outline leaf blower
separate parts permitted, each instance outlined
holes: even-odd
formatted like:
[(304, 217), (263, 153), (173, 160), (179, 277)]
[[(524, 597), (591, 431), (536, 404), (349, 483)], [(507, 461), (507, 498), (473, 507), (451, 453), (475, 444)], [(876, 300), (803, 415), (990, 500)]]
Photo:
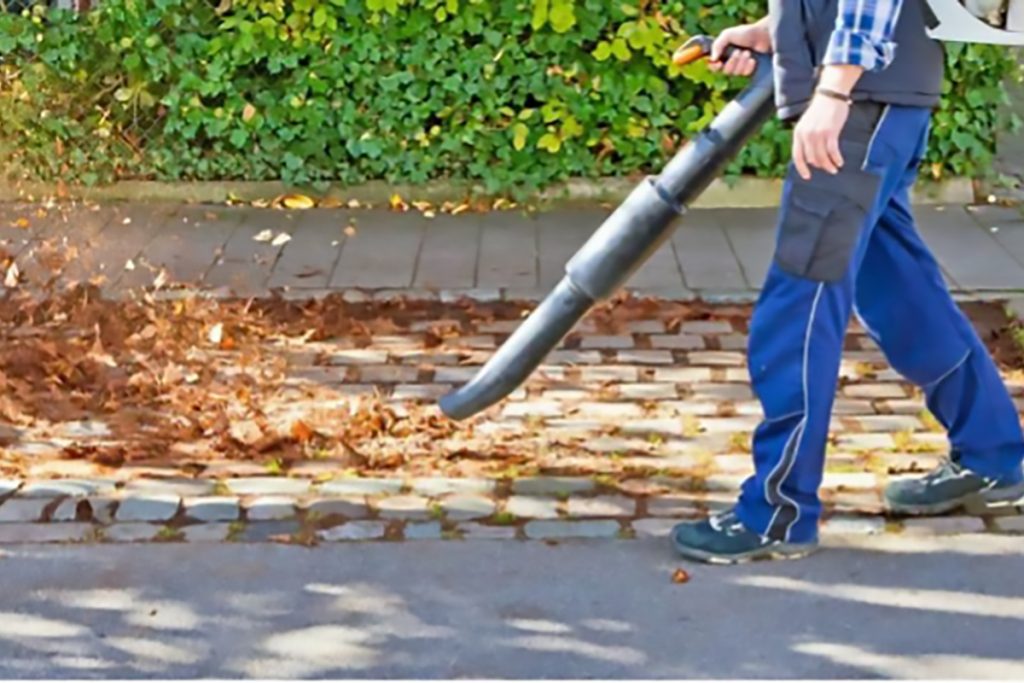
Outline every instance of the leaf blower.
[[(450, 419), (465, 419), (495, 404), (519, 387), (597, 302), (612, 296), (668, 238), (688, 205), (706, 189), (746, 142), (774, 113), (774, 90), (771, 57), (758, 54), (756, 70), (746, 88), (716, 116), (709, 125), (681, 149), (658, 176), (644, 179), (567, 263), (565, 276), (468, 383), (441, 398), (440, 408)], [(681, 66), (709, 56), (713, 40), (705, 35), (689, 39), (673, 56), (673, 61)]]

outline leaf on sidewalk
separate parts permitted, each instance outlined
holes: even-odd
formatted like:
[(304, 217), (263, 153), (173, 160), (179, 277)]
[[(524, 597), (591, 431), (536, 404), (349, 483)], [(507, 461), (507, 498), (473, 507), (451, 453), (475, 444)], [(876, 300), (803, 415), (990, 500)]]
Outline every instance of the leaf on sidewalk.
[(270, 242), (273, 238), (273, 233), (270, 229), (266, 229), (261, 231), (253, 237), (253, 240), (259, 242)]
[(689, 582), (691, 577), (688, 572), (681, 568), (679, 568), (673, 573), (672, 578), (672, 582), (676, 584), (684, 584)]
[(279, 247), (284, 245), (288, 243), (292, 239), (290, 235), (286, 233), (282, 232), (276, 237), (271, 241), (272, 246)]
[(20, 278), (20, 272), (17, 263), (11, 263), (5, 274), (4, 282), (4, 286), (8, 288), (14, 288), (18, 286)]
[(297, 209), (301, 210), (310, 209), (315, 206), (315, 201), (309, 196), (301, 194), (287, 194), (278, 198), (277, 203), (289, 209)]

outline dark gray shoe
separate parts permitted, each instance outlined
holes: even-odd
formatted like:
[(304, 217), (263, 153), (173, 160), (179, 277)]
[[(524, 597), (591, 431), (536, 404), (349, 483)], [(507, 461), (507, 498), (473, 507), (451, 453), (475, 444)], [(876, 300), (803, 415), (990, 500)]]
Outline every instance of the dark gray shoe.
[(893, 482), (886, 488), (884, 496), (888, 508), (894, 513), (908, 515), (939, 515), (963, 508), (982, 510), (991, 505), (1024, 498), (1024, 475), (1018, 470), (1014, 475), (1001, 479), (986, 478), (968, 470), (958, 463), (949, 459), (927, 474), (917, 478)]
[(681, 523), (673, 529), (670, 537), (677, 552), (685, 558), (713, 564), (732, 564), (767, 559), (796, 559), (810, 554), (817, 549), (817, 541), (806, 543), (786, 543), (766, 538), (748, 530), (738, 518), (734, 511), (728, 511), (698, 522)]

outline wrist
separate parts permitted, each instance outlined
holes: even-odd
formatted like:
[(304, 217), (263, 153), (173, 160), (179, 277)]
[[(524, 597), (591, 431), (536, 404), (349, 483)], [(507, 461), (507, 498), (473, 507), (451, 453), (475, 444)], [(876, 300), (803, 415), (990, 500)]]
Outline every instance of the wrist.
[(819, 88), (844, 95), (849, 96), (852, 92), (857, 82), (864, 71), (862, 67), (854, 65), (827, 65), (822, 70), (817, 84)]

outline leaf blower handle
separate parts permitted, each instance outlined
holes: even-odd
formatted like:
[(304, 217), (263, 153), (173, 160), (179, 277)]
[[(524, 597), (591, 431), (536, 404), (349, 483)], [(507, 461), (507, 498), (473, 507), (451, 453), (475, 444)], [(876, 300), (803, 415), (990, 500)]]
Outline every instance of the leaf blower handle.
[[(712, 37), (705, 35), (699, 35), (690, 38), (673, 53), (672, 60), (676, 66), (685, 66), (705, 58), (710, 57), (714, 41)], [(750, 50), (758, 64), (757, 69), (761, 70), (766, 66), (770, 66), (770, 56), (756, 51)], [(725, 50), (722, 61), (728, 60), (736, 51), (745, 49), (730, 44)]]

